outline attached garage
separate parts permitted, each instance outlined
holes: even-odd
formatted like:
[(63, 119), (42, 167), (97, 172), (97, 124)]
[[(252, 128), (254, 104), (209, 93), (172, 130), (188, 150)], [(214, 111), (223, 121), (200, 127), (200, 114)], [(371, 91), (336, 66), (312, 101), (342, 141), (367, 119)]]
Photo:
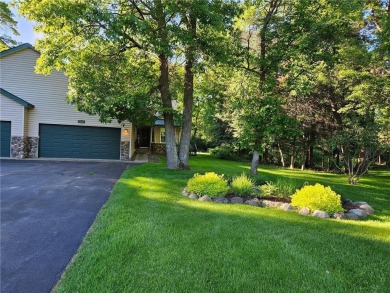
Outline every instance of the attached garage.
[(1, 121), (0, 128), (1, 135), (0, 136), (0, 157), (10, 157), (10, 153), (11, 133), (11, 122), (7, 121)]
[(121, 128), (78, 126), (59, 125), (47, 124), (39, 124), (39, 157), (56, 158), (72, 158), (95, 159), (120, 159), (121, 133)]

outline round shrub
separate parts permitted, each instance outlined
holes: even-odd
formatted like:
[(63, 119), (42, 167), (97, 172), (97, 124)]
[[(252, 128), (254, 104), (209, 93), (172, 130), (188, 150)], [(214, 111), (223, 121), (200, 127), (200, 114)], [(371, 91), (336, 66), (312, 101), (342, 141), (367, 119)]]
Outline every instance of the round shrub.
[(314, 210), (321, 210), (326, 212), (330, 214), (343, 211), (341, 204), (341, 196), (332, 191), (330, 187), (325, 187), (319, 183), (314, 185), (309, 185), (305, 186), (299, 190), (291, 197), (291, 204), (294, 206), (302, 208), (302, 207), (306, 207), (313, 211)]
[(249, 196), (254, 193), (253, 192), (253, 183), (252, 179), (247, 176), (244, 173), (241, 175), (233, 178), (233, 180), (231, 184), (231, 188), (233, 192), (236, 196)]
[(226, 181), (223, 177), (223, 175), (219, 175), (213, 172), (208, 172), (203, 175), (195, 174), (194, 177), (189, 180), (187, 186), (188, 192), (197, 194), (198, 195), (207, 195), (211, 197), (224, 196), (227, 192), (229, 188)]

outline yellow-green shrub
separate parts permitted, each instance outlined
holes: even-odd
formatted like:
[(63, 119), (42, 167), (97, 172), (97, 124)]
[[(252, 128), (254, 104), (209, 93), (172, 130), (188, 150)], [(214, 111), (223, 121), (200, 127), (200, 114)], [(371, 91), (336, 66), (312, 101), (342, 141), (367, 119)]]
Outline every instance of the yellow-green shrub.
[(252, 179), (248, 177), (245, 173), (242, 173), (242, 175), (233, 178), (233, 180), (231, 184), (231, 188), (233, 192), (236, 196), (248, 196), (252, 195), (253, 191), (253, 183)]
[(229, 188), (226, 181), (223, 177), (223, 175), (219, 175), (213, 172), (208, 172), (203, 175), (195, 174), (194, 177), (189, 180), (187, 186), (188, 191), (192, 193), (196, 193), (198, 195), (207, 195), (211, 197), (224, 196), (227, 192)]
[(340, 196), (329, 187), (325, 187), (320, 184), (310, 185), (305, 186), (296, 192), (291, 198), (291, 204), (294, 206), (302, 208), (302, 207), (306, 207), (313, 211), (314, 210), (321, 210), (331, 214), (332, 213), (343, 211), (341, 204), (341, 200)]

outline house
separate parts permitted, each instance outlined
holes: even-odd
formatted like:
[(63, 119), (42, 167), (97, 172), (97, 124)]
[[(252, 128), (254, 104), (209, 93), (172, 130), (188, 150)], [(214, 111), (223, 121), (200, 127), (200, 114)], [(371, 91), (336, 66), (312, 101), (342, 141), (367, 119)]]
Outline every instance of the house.
[[(157, 119), (154, 126), (136, 126), (129, 122), (118, 122), (114, 120), (110, 123), (101, 123), (98, 116), (93, 116), (76, 110), (74, 105), (67, 104), (68, 79), (62, 71), (54, 71), (48, 76), (36, 74), (34, 70), (39, 53), (29, 44), (24, 44), (0, 53), (0, 153), (0, 157), (25, 158), (74, 158), (97, 159), (130, 160), (137, 148), (143, 148), (161, 154), (165, 153), (165, 131), (163, 119)], [(180, 128), (176, 127), (177, 140), (180, 134)]]

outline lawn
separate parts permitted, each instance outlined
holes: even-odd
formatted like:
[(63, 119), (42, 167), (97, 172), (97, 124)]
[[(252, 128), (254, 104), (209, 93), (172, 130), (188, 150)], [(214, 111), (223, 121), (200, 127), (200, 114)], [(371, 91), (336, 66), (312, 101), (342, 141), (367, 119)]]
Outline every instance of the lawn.
[(218, 160), (208, 156), (199, 156), (191, 159), (191, 171), (166, 171), (163, 164), (151, 163), (128, 169), (117, 183), (107, 204), (100, 212), (94, 224), (55, 290), (59, 292), (389, 292), (390, 281), (390, 171), (373, 171), (356, 186), (346, 185), (347, 179), (339, 175), (273, 168), (260, 168), (259, 173), (264, 180), (272, 180), (282, 176), (310, 183), (318, 182), (332, 187), (342, 195), (353, 200), (365, 200), (375, 208), (376, 214), (364, 221), (326, 220), (270, 208), (262, 208), (243, 205), (230, 205), (195, 201), (182, 196), (181, 192), (189, 178), (196, 172), (202, 173), (209, 171), (231, 175), (249, 171), (249, 164)]

